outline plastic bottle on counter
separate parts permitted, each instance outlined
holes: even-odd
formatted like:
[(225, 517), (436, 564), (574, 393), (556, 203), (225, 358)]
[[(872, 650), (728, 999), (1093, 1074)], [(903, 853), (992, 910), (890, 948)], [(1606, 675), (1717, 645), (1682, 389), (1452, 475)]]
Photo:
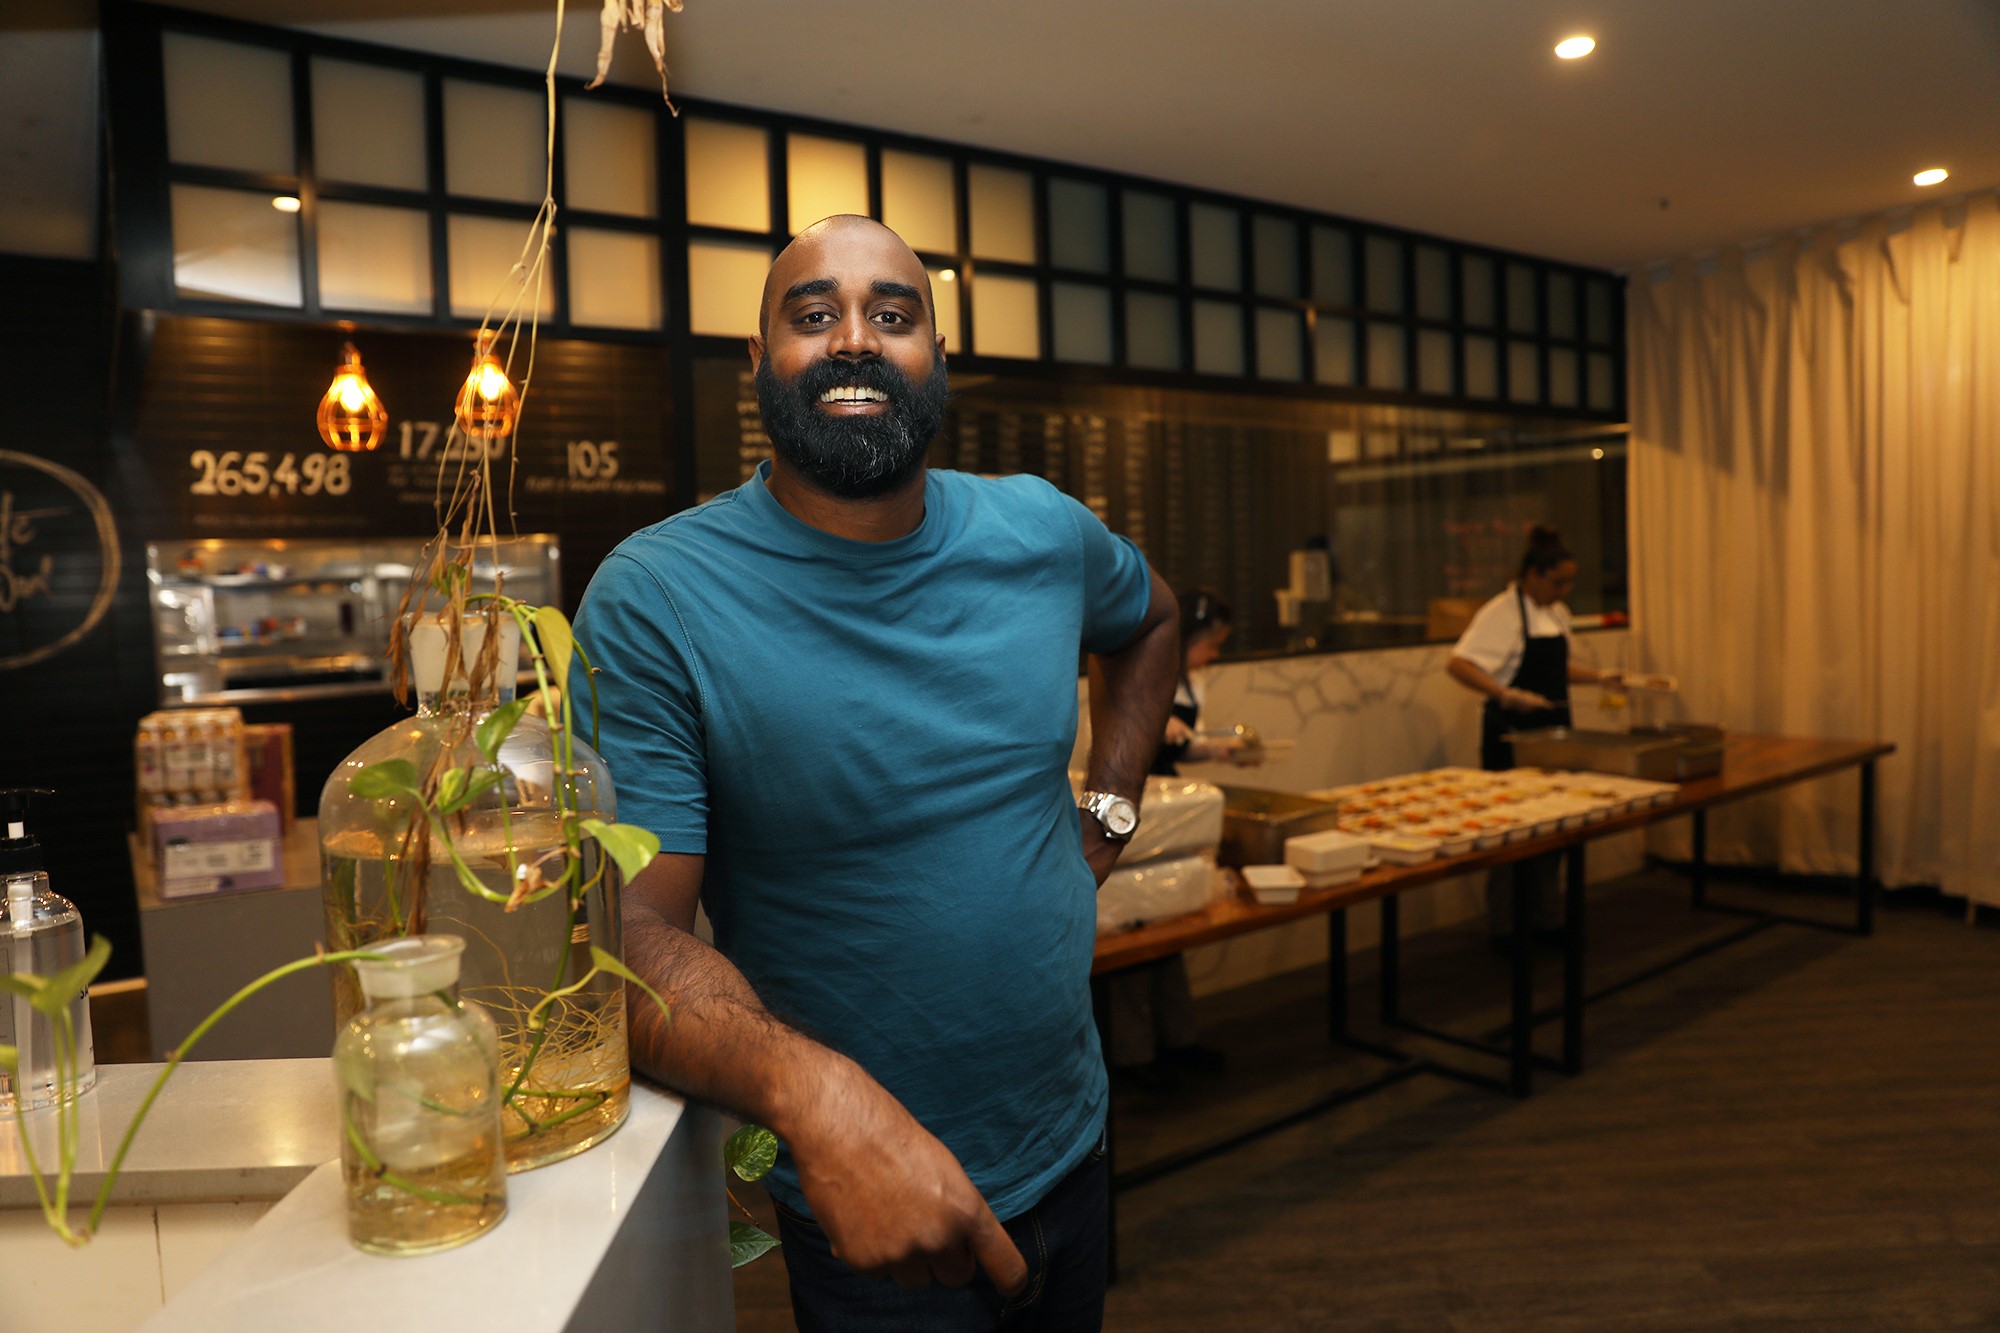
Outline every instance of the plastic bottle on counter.
[(169, 804), (191, 804), (191, 777), (192, 749), (185, 717), (171, 714), (162, 724), (162, 742), (164, 793)]
[(196, 803), (212, 803), (217, 800), (214, 749), (213, 713), (203, 711), (190, 717), (184, 724), (187, 748), (187, 784), (191, 800)]
[[(77, 908), (52, 890), (37, 840), (26, 831), (30, 798), (53, 794), (41, 789), (0, 789), (0, 886), (5, 886), (4, 921), (0, 921), (0, 973), (50, 978), (84, 957), (84, 931)], [(15, 1046), (18, 1058), (14, 1074), (0, 1068), (0, 1112), (30, 1111), (56, 1103), (66, 1092), (80, 1093), (94, 1086), (96, 1074), (86, 987), (68, 1002), (73, 1042), (73, 1086), (59, 1087), (58, 1028), (50, 1017), (36, 1010), (26, 996), (11, 991), (0, 996), (0, 1043)]]
[(159, 725), (153, 718), (142, 720), (135, 742), (135, 757), (139, 790), (146, 804), (158, 804), (166, 791), (162, 737)]

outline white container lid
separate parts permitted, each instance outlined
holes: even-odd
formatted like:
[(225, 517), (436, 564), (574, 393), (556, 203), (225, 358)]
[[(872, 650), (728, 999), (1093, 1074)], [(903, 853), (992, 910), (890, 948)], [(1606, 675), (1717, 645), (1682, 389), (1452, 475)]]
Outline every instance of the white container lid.
[(1285, 844), (1285, 859), (1287, 864), (1307, 872), (1333, 871), (1364, 864), (1368, 856), (1368, 841), (1337, 830), (1329, 830), (1287, 838)]
[(1298, 870), (1289, 865), (1256, 865), (1243, 867), (1241, 872), (1246, 883), (1255, 891), (1283, 889), (1296, 890), (1304, 886), (1305, 880)]

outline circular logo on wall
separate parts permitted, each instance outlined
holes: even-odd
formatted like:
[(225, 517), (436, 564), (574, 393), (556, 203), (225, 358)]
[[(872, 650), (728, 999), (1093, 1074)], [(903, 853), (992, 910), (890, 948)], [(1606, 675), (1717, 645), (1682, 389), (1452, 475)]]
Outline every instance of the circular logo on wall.
[(24, 667), (54, 656), (75, 645), (100, 622), (110, 607), (122, 571), (117, 530), (104, 496), (85, 478), (68, 467), (28, 454), (0, 449), (0, 671)]

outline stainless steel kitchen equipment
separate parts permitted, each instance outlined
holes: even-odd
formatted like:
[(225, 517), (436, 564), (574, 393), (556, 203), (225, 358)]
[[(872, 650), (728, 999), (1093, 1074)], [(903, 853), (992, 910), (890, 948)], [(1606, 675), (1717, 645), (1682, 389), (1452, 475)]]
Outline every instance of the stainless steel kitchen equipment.
[(1234, 866), (1283, 863), (1285, 842), (1289, 837), (1335, 828), (1341, 812), (1337, 804), (1287, 792), (1222, 786), (1225, 799), (1223, 829), (1218, 855), (1219, 863)]
[(1713, 727), (1682, 724), (1617, 732), (1595, 731), (1566, 727), (1555, 727), (1508, 734), (1505, 739), (1513, 745), (1515, 762), (1523, 767), (1604, 772), (1655, 781), (1679, 782), (1720, 772), (1723, 747), (1721, 729)]

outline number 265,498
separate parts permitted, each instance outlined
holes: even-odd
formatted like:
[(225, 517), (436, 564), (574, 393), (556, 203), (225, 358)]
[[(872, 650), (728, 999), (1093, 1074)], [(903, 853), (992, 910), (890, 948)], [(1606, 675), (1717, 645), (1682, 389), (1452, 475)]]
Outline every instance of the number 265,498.
[(339, 496), (347, 493), (351, 485), (351, 461), (346, 455), (308, 453), (302, 459), (290, 451), (278, 456), (274, 465), (270, 453), (263, 451), (227, 451), (217, 454), (204, 449), (191, 452), (188, 462), (197, 475), (188, 488), (191, 494), (209, 496), (320, 494)]

